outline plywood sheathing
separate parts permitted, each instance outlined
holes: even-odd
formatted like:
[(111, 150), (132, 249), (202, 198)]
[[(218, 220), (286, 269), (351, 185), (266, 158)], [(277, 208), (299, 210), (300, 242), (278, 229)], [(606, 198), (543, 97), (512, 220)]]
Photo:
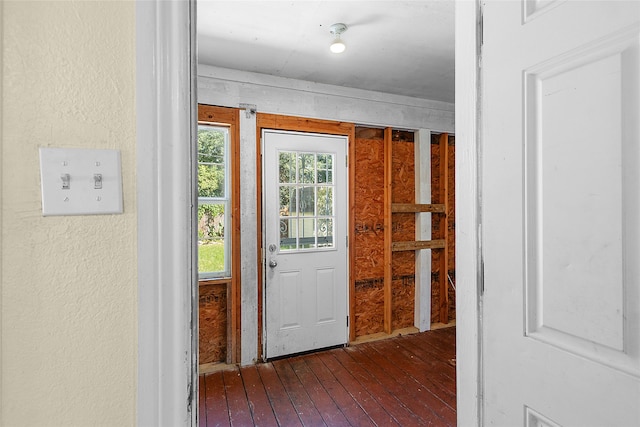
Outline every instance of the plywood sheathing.
[[(391, 331), (414, 326), (414, 311), (415, 251), (390, 253), (391, 241), (415, 241), (415, 213), (391, 213), (391, 203), (415, 203), (415, 170), (413, 132), (356, 127), (355, 156), (354, 226), (355, 232), (354, 248), (355, 256), (354, 270), (355, 292), (354, 324), (356, 337)], [(387, 289), (385, 287), (385, 249), (387, 245), (390, 266)], [(385, 300), (387, 304), (387, 325), (385, 325)], [(385, 148), (385, 130), (390, 144)], [(385, 165), (387, 169), (388, 182), (385, 182)], [(385, 154), (391, 157), (385, 164)], [(385, 226), (386, 213), (389, 226)], [(385, 194), (385, 183), (389, 188)], [(389, 235), (385, 241), (385, 231)]]
[[(456, 276), (455, 257), (455, 245), (456, 241), (455, 236), (455, 163), (455, 135), (448, 135), (448, 178), (449, 182), (448, 189), (448, 210), (447, 214), (448, 220), (447, 242), (448, 258), (448, 273), (450, 278), (454, 285)], [(449, 282), (448, 287), (449, 300), (448, 313), (448, 318), (450, 322), (456, 319), (455, 291)]]
[(355, 281), (355, 295), (354, 320), (356, 337), (381, 332), (383, 328), (383, 316), (384, 292), (383, 288), (384, 264), (384, 205), (382, 188), (384, 184), (384, 141), (383, 130), (356, 127), (355, 151), (354, 216), (355, 237), (354, 248), (355, 256), (353, 276)]
[(199, 286), (199, 363), (201, 364), (225, 362), (227, 357), (227, 283), (220, 284), (208, 284)]
[[(448, 135), (447, 154), (449, 159), (447, 173), (448, 182), (447, 215), (446, 220), (444, 215), (432, 215), (432, 239), (447, 239), (447, 267), (441, 277), (443, 250), (432, 250), (432, 278), (431, 323), (447, 323), (455, 319), (455, 292), (449, 282), (448, 275), (455, 285), (455, 169), (455, 139), (454, 135)], [(441, 154), (440, 135), (434, 134), (431, 141), (431, 179), (432, 203), (445, 203), (443, 196), (444, 184), (442, 180), (441, 160), (444, 158)], [(442, 280), (444, 280), (446, 295), (442, 291)], [(440, 316), (445, 312), (445, 320)], [(443, 229), (447, 222), (447, 230)]]
[(384, 301), (384, 280), (382, 277), (370, 279), (357, 280), (355, 284), (355, 321), (356, 337), (369, 335), (381, 332), (384, 328), (384, 315), (383, 311)]
[(392, 183), (393, 170), (392, 157), (393, 153), (392, 134), (392, 128), (385, 128), (384, 135), (384, 232), (384, 332), (388, 334), (392, 333), (392, 303), (393, 299), (392, 286)]
[[(414, 322), (415, 300), (415, 251), (392, 252), (392, 330), (413, 326)], [(392, 131), (393, 142), (392, 159), (392, 203), (406, 203), (411, 204), (415, 203), (415, 166), (413, 134), (408, 132), (401, 135), (399, 131)], [(399, 242), (414, 241), (416, 237), (415, 226), (415, 213), (392, 213), (392, 242)]]
[[(440, 250), (431, 250), (432, 263), (431, 284), (431, 323), (439, 323), (440, 319), (440, 296), (439, 279), (442, 251)], [(432, 134), (431, 139), (431, 197), (432, 203), (443, 203), (441, 194), (442, 192), (440, 174), (440, 156), (439, 135)], [(431, 219), (432, 223), (432, 239), (444, 239), (445, 234), (441, 229), (443, 215), (432, 215)]]

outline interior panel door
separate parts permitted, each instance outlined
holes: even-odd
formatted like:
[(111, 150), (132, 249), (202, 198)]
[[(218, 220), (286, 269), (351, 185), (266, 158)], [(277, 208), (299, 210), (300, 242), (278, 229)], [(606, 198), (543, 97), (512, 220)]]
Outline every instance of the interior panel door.
[(485, 425), (508, 426), (640, 426), (640, 135), (640, 1), (483, 1), (482, 94), (482, 229), (485, 290), (482, 307), (483, 411)]

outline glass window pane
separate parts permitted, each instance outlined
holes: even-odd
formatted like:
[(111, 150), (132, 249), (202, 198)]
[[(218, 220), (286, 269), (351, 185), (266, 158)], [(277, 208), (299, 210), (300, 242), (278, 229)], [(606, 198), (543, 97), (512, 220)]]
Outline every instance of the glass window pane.
[(299, 223), (299, 249), (310, 249), (316, 247), (315, 240), (315, 218), (300, 218)]
[(293, 250), (297, 249), (297, 219), (280, 219), (280, 250), (282, 251)]
[(198, 197), (217, 198), (225, 198), (225, 169), (224, 164), (220, 165), (216, 164), (198, 164)]
[(279, 194), (280, 204), (279, 215), (282, 217), (297, 216), (296, 205), (296, 186), (280, 186), (280, 196)]
[(281, 152), (279, 155), (279, 183), (296, 183), (296, 153), (288, 152)]
[(225, 211), (224, 204), (200, 204), (198, 207), (198, 270), (201, 273), (214, 272), (225, 272)]
[(318, 186), (317, 191), (317, 216), (333, 216), (333, 187)]
[(300, 183), (315, 183), (315, 154), (307, 153), (300, 153), (298, 157), (298, 172), (299, 176), (298, 181)]
[(332, 183), (333, 155), (329, 154), (317, 154), (317, 183)]
[(226, 142), (228, 138), (228, 128), (220, 128), (208, 126), (199, 126), (198, 133), (198, 162), (205, 163), (209, 163), (224, 164), (225, 160)]
[(300, 187), (299, 192), (299, 216), (315, 216), (315, 187)]
[(317, 235), (318, 247), (321, 248), (334, 247), (333, 238), (333, 219), (318, 219), (318, 228)]

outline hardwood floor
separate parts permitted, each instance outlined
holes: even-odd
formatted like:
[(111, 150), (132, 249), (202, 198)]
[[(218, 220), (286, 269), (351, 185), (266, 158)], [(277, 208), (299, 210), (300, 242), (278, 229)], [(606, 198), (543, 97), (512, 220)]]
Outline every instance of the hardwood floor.
[(402, 426), (456, 426), (455, 328), (447, 328), (314, 353), (241, 368), (235, 368), (199, 376), (199, 426)]

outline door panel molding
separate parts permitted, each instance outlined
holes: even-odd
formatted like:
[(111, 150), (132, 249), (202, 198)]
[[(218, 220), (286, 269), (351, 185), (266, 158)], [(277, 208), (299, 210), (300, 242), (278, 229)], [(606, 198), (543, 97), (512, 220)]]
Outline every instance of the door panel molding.
[[(526, 281), (526, 334), (530, 337), (636, 376), (640, 375), (640, 337), (624, 332), (640, 329), (638, 293), (633, 284), (640, 281), (635, 262), (622, 262), (633, 251), (628, 248), (637, 237), (639, 212), (638, 152), (634, 145), (637, 138), (637, 120), (623, 119), (623, 109), (631, 97), (624, 93), (640, 86), (637, 62), (629, 59), (638, 58), (640, 50), (640, 27), (634, 26), (579, 47), (525, 71), (523, 78), (525, 132), (524, 136), (525, 156), (524, 232)], [(567, 116), (559, 113), (570, 109), (570, 104), (579, 105), (599, 117), (598, 121), (584, 122), (572, 127), (573, 139), (562, 133)], [(607, 298), (583, 298), (583, 287), (599, 289)], [(561, 261), (571, 267), (551, 275), (544, 266)], [(591, 237), (579, 247), (572, 247), (571, 243), (579, 231)], [(566, 193), (572, 193), (572, 200), (581, 202), (567, 207), (562, 202)], [(598, 146), (583, 147), (588, 137), (602, 141)], [(579, 154), (580, 161), (569, 165), (561, 159)], [(573, 91), (567, 93), (558, 92), (568, 80)], [(563, 320), (554, 315), (554, 307), (563, 307)], [(603, 215), (610, 218), (597, 228), (592, 227)], [(598, 260), (587, 257), (592, 252), (598, 252)], [(579, 271), (590, 271), (583, 277), (578, 277)], [(555, 256), (540, 256), (544, 250)], [(618, 170), (621, 164), (621, 174), (606, 172)], [(617, 215), (608, 214), (614, 208)]]

